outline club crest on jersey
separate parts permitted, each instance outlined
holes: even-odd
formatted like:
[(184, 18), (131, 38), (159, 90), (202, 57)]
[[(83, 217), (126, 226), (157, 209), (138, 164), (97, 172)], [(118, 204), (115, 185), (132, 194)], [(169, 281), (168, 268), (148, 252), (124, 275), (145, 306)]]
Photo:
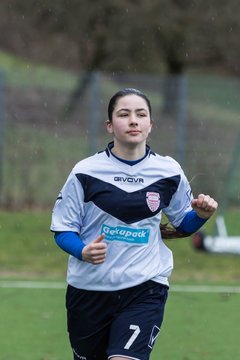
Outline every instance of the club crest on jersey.
[(152, 212), (154, 212), (159, 208), (160, 202), (160, 194), (155, 192), (147, 192), (146, 197), (147, 204), (149, 208)]

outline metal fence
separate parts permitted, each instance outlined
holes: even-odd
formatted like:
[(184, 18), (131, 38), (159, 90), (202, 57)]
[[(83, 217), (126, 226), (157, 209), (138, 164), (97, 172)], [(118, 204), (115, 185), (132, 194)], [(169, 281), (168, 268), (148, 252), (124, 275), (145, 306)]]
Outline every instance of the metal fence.
[[(49, 84), (49, 74), (36, 84), (6, 81), (4, 95), (5, 99), (4, 132), (1, 126), (1, 190), (1, 206), (11, 208), (27, 206), (52, 206), (57, 194), (74, 164), (81, 159), (104, 148), (111, 139), (106, 132), (105, 123), (109, 98), (118, 90), (124, 87), (137, 87), (147, 94), (152, 103), (153, 110), (154, 128), (148, 142), (157, 153), (174, 157), (182, 165), (195, 194), (201, 192), (213, 194), (223, 204), (229, 203), (240, 206), (239, 182), (240, 178), (240, 139), (239, 135), (240, 123), (240, 80), (208, 76), (189, 76), (169, 77), (134, 74), (121, 74), (99, 73), (89, 74), (86, 78), (70, 73), (76, 79), (71, 86), (66, 86), (66, 80)], [(0, 112), (2, 120), (3, 105)]]

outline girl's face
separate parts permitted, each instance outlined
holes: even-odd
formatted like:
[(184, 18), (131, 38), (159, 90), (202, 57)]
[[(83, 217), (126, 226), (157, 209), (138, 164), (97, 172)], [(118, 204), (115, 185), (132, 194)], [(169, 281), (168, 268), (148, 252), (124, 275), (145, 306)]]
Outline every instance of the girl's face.
[(146, 140), (150, 132), (151, 132), (152, 124), (149, 111), (147, 104), (145, 100), (139, 96), (135, 95), (127, 95), (118, 99), (116, 104), (112, 116), (112, 121), (107, 121), (107, 128), (108, 132), (114, 136), (114, 141), (120, 145), (130, 146), (128, 145), (136, 146), (140, 144), (146, 143)]

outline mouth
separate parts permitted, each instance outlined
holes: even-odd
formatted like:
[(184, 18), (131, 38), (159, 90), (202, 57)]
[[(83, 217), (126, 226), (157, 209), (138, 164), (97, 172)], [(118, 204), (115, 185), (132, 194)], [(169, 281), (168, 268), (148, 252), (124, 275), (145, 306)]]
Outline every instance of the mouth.
[(142, 132), (138, 130), (131, 130), (127, 132), (127, 134), (134, 135), (140, 134)]

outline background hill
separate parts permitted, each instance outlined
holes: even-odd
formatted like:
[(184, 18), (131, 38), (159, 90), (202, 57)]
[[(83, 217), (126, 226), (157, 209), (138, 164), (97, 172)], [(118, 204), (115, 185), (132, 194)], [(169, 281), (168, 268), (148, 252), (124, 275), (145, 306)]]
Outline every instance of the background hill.
[[(0, 56), (0, 66), (4, 72), (5, 84), (3, 88), (3, 96), (5, 100), (2, 163), (2, 189), (1, 194), (2, 206), (10, 208), (28, 206), (42, 207), (51, 206), (71, 167), (82, 158), (104, 148), (110, 139), (106, 133), (104, 123), (107, 116), (106, 112), (108, 100), (113, 92), (124, 86), (136, 86), (146, 92), (152, 101), (154, 122), (154, 131), (149, 142), (156, 152), (174, 157), (180, 162), (191, 182), (194, 192), (209, 192), (219, 199), (220, 203), (229, 202), (233, 205), (239, 205), (239, 110), (238, 91), (240, 84), (238, 79), (232, 77), (190, 73), (184, 76), (167, 77), (163, 75), (139, 74), (117, 75), (107, 72), (95, 72), (82, 98), (77, 101), (72, 109), (70, 105), (79, 77), (79, 73), (30, 62), (2, 52)], [(178, 96), (179, 103), (176, 108), (176, 98), (168, 97), (168, 102), (172, 108), (172, 112), (165, 112), (165, 91), (167, 82), (171, 84), (179, 85)]]

